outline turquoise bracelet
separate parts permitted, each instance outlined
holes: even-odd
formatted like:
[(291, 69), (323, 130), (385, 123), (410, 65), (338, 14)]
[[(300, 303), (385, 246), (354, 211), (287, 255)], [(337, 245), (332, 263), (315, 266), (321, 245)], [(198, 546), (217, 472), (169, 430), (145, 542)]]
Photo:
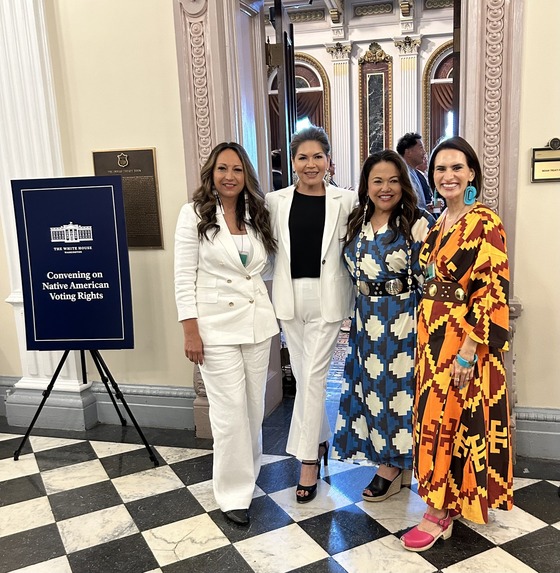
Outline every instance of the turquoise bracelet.
[(465, 359), (458, 353), (456, 357), (456, 360), (461, 367), (466, 368), (472, 368), (476, 363), (478, 359), (478, 355), (474, 354), (473, 360), (469, 361)]

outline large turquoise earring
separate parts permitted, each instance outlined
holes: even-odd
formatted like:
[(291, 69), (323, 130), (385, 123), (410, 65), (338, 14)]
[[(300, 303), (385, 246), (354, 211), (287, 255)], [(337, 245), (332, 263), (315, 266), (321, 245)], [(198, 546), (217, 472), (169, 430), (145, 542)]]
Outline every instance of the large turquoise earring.
[(476, 199), (477, 191), (475, 187), (473, 185), (469, 184), (466, 188), (464, 192), (464, 204), (467, 205), (473, 205)]

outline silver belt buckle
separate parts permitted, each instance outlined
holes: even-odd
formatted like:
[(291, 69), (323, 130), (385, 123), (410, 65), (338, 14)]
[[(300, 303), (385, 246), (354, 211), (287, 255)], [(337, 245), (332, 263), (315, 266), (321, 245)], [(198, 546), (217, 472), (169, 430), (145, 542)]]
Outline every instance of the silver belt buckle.
[(396, 278), (397, 279), (392, 279), (385, 282), (385, 288), (388, 294), (395, 295), (400, 294), (403, 290), (403, 284), (400, 279)]
[(365, 296), (369, 296), (370, 291), (369, 286), (367, 283), (368, 282), (360, 281), (358, 283), (358, 288), (361, 294), (363, 294)]

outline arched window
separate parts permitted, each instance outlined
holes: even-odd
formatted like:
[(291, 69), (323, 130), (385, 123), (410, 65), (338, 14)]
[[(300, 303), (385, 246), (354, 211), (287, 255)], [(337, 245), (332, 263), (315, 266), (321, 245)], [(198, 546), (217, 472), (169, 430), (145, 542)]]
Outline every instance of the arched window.
[(428, 143), (428, 151), (434, 148), (438, 141), (443, 137), (452, 135), (453, 117), (453, 67), (452, 40), (437, 48), (428, 61), (424, 73), (424, 141)]
[[(330, 125), (328, 114), (329, 88), (327, 75), (319, 62), (307, 54), (295, 53), (295, 75), (297, 115), (297, 130), (310, 124), (324, 127), (328, 134)], [(271, 149), (277, 149), (279, 145), (278, 135), (279, 123), (279, 109), (277, 90), (277, 74), (275, 69), (269, 77), (269, 104), (271, 131)]]

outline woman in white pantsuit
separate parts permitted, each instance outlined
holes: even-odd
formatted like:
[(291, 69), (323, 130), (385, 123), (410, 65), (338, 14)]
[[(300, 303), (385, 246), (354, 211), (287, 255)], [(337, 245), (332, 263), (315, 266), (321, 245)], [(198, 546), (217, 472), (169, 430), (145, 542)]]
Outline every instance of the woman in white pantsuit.
[(262, 190), (246, 152), (238, 143), (221, 143), (213, 149), (201, 172), (201, 185), (193, 195), (193, 202), (183, 206), (178, 219), (175, 238), (175, 288), (179, 322), (183, 325), (185, 354), (190, 361), (199, 366), (209, 401), (209, 412), (214, 444), (213, 483), (215, 499), (227, 518), (235, 523), (245, 525), (249, 523), (248, 511), (260, 469), (262, 452), (261, 431), (271, 338), (280, 331), (262, 275), (276, 249)]
[(326, 412), (326, 379), (342, 321), (351, 315), (354, 296), (353, 287), (341, 255), (348, 217), (357, 203), (356, 192), (325, 184), (324, 178), (330, 164), (330, 145), (325, 130), (312, 126), (295, 134), (290, 145), (292, 165), (297, 177), (296, 185), (266, 195), (266, 200), (275, 237), (278, 243), (273, 280), (272, 299), (277, 316), (280, 320), (290, 355), (291, 368), (295, 375), (297, 387), (286, 451), (302, 461), (300, 479), (296, 489), (296, 500), (300, 503), (310, 502), (316, 496), (321, 456), (328, 460), (328, 445), (331, 434)]

